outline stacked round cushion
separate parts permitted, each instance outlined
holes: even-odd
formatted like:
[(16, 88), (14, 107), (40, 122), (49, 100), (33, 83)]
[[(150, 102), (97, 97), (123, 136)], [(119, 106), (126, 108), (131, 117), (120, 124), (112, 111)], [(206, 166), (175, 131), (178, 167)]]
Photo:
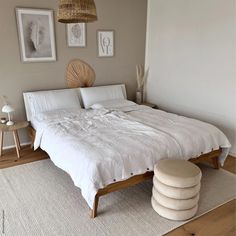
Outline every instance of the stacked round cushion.
[(153, 187), (153, 193), (151, 202), (153, 208), (159, 215), (168, 219), (181, 221), (189, 219), (193, 217), (196, 213), (198, 208), (198, 204), (200, 187), (200, 183), (202, 175), (200, 168), (194, 164), (188, 161), (182, 160), (177, 160), (165, 159), (159, 161), (155, 166), (154, 170)]

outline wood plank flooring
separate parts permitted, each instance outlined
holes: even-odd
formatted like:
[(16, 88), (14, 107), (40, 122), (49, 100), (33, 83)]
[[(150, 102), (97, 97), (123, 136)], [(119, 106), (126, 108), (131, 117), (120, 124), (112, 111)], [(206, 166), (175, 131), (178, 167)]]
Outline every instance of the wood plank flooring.
[(3, 152), (3, 156), (1, 157), (0, 158), (0, 169), (11, 167), (18, 165), (24, 164), (32, 162), (41, 160), (49, 158), (48, 157), (48, 156), (44, 151), (40, 150), (35, 151), (35, 152), (28, 146), (25, 147), (24, 146), (20, 152), (21, 156), (22, 157), (18, 159), (16, 154), (16, 150), (14, 149), (8, 150)]
[[(236, 200), (233, 200), (198, 218), (182, 226), (167, 234), (167, 236), (227, 236), (236, 235)], [(22, 148), (21, 154), (22, 158), (18, 159), (14, 150), (5, 151), (4, 156), (0, 158), (0, 169), (6, 168), (27, 163), (41, 160), (49, 158), (47, 154), (41, 150), (34, 152), (28, 147)], [(227, 159), (223, 168), (226, 170), (236, 174), (236, 158), (229, 156)]]
[(219, 207), (212, 211), (202, 216), (197, 219), (190, 222), (182, 226), (167, 234), (169, 236), (187, 236), (191, 235), (196, 236), (235, 236), (236, 234), (236, 200), (234, 200), (230, 202), (223, 205), (223, 206)]
[(228, 157), (225, 162), (223, 168), (228, 171), (232, 173), (236, 174), (236, 157), (228, 156)]

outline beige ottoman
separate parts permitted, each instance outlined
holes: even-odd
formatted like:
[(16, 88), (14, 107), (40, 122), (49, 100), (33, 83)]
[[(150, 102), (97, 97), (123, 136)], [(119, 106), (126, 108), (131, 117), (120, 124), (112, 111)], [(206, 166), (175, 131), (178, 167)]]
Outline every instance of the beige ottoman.
[(201, 171), (197, 166), (190, 162), (182, 160), (175, 160), (168, 159), (164, 160), (160, 160), (156, 165), (154, 169), (153, 188), (152, 200), (151, 201), (153, 209), (160, 215), (168, 219), (175, 220), (186, 220), (192, 218), (196, 214), (198, 207), (199, 193), (200, 189)]

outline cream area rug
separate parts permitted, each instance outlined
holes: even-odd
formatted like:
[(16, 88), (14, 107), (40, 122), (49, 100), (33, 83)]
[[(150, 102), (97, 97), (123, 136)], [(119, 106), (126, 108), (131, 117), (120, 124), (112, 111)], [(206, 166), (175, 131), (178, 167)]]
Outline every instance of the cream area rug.
[[(69, 236), (120, 235), (124, 236), (129, 235), (162, 235), (178, 227), (187, 222), (176, 222), (165, 219), (161, 217), (151, 208), (151, 202), (152, 181), (109, 194), (100, 198), (98, 213), (98, 217), (94, 219), (90, 219), (88, 206), (82, 197), (78, 188), (74, 186), (72, 181), (68, 175), (61, 170), (54, 166), (50, 160), (44, 160), (11, 168), (0, 170), (0, 236), (4, 225), (4, 231), (6, 236), (28, 235), (33, 236), (41, 235), (48, 236)], [(236, 176), (224, 170), (215, 170), (206, 166), (201, 166), (203, 175), (200, 202), (197, 217), (236, 197)], [(4, 210), (4, 218), (2, 216)]]

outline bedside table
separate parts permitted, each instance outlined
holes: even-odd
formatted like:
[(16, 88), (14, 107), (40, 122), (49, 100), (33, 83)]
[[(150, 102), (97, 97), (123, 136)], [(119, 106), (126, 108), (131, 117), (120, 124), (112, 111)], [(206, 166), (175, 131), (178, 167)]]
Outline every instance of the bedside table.
[(8, 126), (5, 124), (0, 124), (0, 158), (2, 155), (3, 142), (4, 132), (12, 132), (15, 144), (17, 155), (18, 158), (20, 158), (20, 152), (21, 148), (18, 134), (18, 130), (24, 128), (28, 127), (29, 126), (29, 122), (25, 121), (21, 121), (23, 122), (15, 122), (15, 124), (10, 126)]
[(155, 104), (153, 104), (148, 102), (144, 102), (139, 105), (144, 105), (150, 107), (154, 109), (159, 109), (157, 105)]

